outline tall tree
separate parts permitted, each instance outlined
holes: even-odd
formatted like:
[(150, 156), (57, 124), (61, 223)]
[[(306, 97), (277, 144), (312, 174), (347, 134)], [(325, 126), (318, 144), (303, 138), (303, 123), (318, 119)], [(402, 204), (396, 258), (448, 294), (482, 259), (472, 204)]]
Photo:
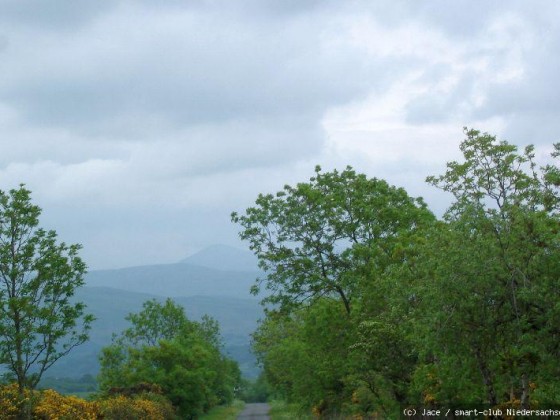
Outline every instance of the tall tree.
[(259, 259), (259, 265), (268, 275), (254, 287), (253, 292), (258, 293), (261, 283), (266, 282), (266, 288), (273, 292), (265, 301), (288, 307), (323, 297), (336, 297), (342, 302), (347, 313), (351, 312), (353, 299), (359, 292), (358, 270), (363, 271), (364, 267), (383, 269), (392, 259), (394, 249), (403, 233), (408, 233), (433, 220), (422, 199), (409, 197), (404, 189), (391, 186), (385, 181), (374, 178), (370, 179), (348, 167), (342, 172), (335, 171), (323, 173), (318, 165), (313, 176), (308, 183), (299, 183), (294, 187), (287, 185), (275, 195), (270, 194), (258, 196), (255, 207), (248, 208), (244, 215), (232, 213), (232, 220), (242, 227), (241, 238), (248, 241), (251, 249)]
[(34, 388), (46, 370), (75, 347), (86, 341), (93, 317), (85, 314), (85, 304), (70, 301), (76, 289), (82, 285), (86, 266), (78, 255), (81, 245), (70, 245), (58, 242), (56, 233), (38, 227), (41, 209), (31, 202), (30, 191), (22, 186), (18, 189), (13, 189), (8, 192), (0, 191), (0, 363), (8, 367), (9, 375), (16, 378), (21, 394), (26, 387)]
[[(247, 209), (245, 215), (233, 214), (231, 219), (242, 226), (241, 238), (248, 241), (266, 275), (253, 289), (256, 293), (263, 284), (273, 293), (263, 301), (277, 304), (276, 311), (269, 311), (267, 318), (254, 336), (254, 348), (263, 362), (268, 381), (288, 397), (324, 413), (333, 414), (351, 400), (353, 391), (366, 396), (372, 403), (363, 404), (368, 414), (391, 411), (391, 404), (378, 410), (380, 403), (392, 399), (404, 404), (409, 376), (405, 369), (414, 363), (414, 354), (408, 351), (396, 352), (394, 346), (387, 345), (380, 348), (383, 354), (363, 356), (364, 350), (377, 344), (357, 336), (357, 331), (372, 331), (372, 320), (383, 322), (398, 322), (395, 316), (385, 314), (393, 311), (386, 292), (400, 283), (395, 267), (411, 270), (414, 244), (425, 227), (436, 221), (422, 200), (409, 196), (404, 189), (389, 185), (386, 181), (358, 174), (349, 166), (343, 171), (322, 172), (321, 167), (316, 167), (315, 174), (308, 182), (286, 187), (275, 195), (258, 195), (256, 206)], [(376, 329), (377, 340), (399, 337), (399, 343), (407, 343), (400, 328)]]
[[(461, 146), (465, 162), (450, 162), (445, 175), (428, 178), (428, 182), (454, 195), (455, 200), (445, 216), (445, 223), (433, 232), (426, 256), (428, 279), (423, 296), (428, 316), (423, 324), (435, 327), (429, 332), (435, 343), (430, 348), (441, 371), (459, 360), (472, 362), (474, 370), (470, 380), (482, 382), (486, 401), (495, 404), (507, 401), (529, 408), (532, 394), (551, 395), (556, 383), (543, 377), (543, 372), (557, 371), (558, 343), (559, 326), (550, 320), (558, 319), (558, 274), (560, 270), (560, 244), (558, 240), (560, 204), (558, 167), (552, 163), (540, 169), (535, 163), (533, 147), (529, 146), (522, 152), (518, 152), (517, 147), (486, 133), (469, 129)], [(552, 158), (557, 158), (560, 146), (556, 144)]]

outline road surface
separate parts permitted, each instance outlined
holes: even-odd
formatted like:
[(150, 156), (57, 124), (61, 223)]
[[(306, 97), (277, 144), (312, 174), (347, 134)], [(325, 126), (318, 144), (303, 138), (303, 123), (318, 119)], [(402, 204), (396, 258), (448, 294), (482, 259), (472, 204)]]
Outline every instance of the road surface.
[(250, 404), (246, 404), (245, 408), (237, 418), (239, 420), (250, 420), (248, 419), (257, 420), (269, 420), (270, 418), (268, 414), (270, 407), (267, 403), (252, 403)]

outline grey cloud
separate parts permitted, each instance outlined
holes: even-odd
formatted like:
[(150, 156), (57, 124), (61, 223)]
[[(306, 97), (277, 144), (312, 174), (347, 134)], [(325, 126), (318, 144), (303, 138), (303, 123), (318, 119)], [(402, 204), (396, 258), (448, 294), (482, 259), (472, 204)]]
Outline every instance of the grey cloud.
[(414, 2), (402, 0), (396, 2), (401, 6), (400, 13), (408, 18), (412, 17), (416, 20), (421, 20), (429, 27), (437, 28), (451, 38), (468, 40), (488, 27), (496, 18), (511, 15), (519, 15), (525, 21), (549, 19), (556, 20), (560, 9), (560, 4), (546, 0), (536, 0), (529, 2), (522, 0), (511, 0), (507, 2), (479, 0), (456, 0), (452, 2), (444, 0), (434, 0), (427, 2)]
[(522, 141), (524, 143), (532, 142), (537, 143), (550, 143), (558, 140), (560, 129), (560, 123), (557, 116), (560, 112), (560, 86), (557, 82), (560, 65), (560, 58), (554, 53), (560, 49), (560, 23), (544, 13), (540, 22), (533, 22), (532, 33), (532, 46), (524, 51), (523, 60), (524, 66), (522, 75), (518, 79), (508, 83), (496, 83), (489, 86), (486, 93), (487, 99), (483, 105), (477, 109), (475, 116), (479, 118), (488, 118), (498, 115), (502, 116), (508, 121), (504, 134), (508, 138)]
[(51, 31), (72, 31), (89, 22), (104, 13), (112, 9), (117, 4), (110, 1), (86, 0), (57, 0), (56, 5), (49, 1), (33, 0), (3, 0), (0, 4), (0, 22), (8, 26), (19, 24), (31, 27), (39, 27)]
[(144, 171), (147, 169), (152, 179), (204, 177), (213, 174), (224, 174), (246, 169), (269, 168), (297, 161), (314, 154), (320, 149), (324, 139), (324, 134), (314, 122), (305, 117), (299, 121), (294, 117), (287, 120), (277, 118), (263, 121), (235, 121), (223, 124), (193, 127), (180, 132), (169, 133), (171, 137), (138, 147), (131, 156), (131, 164), (134, 170)]
[[(477, 83), (477, 74), (472, 71), (467, 71), (449, 92), (438, 92), (437, 89), (431, 89), (424, 94), (409, 101), (405, 108), (406, 114), (406, 121), (413, 124), (427, 124), (457, 120), (459, 118), (470, 118), (476, 106), (476, 98), (475, 91)], [(443, 74), (438, 77), (434, 74), (429, 82), (434, 87), (441, 83), (448, 74)], [(447, 70), (451, 73), (453, 70)]]
[[(497, 117), (506, 121), (505, 134), (523, 142), (532, 141), (526, 137), (524, 141), (517, 133), (534, 131), (543, 133), (535, 136), (539, 142), (556, 131), (558, 126), (550, 114), (560, 111), (560, 93), (558, 85), (552, 82), (556, 77), (560, 62), (552, 52), (560, 48), (560, 27), (555, 19), (551, 18), (555, 13), (546, 7), (540, 8), (517, 2), (514, 7), (492, 6), (488, 13), (476, 19), (484, 19), (482, 26), (478, 26), (475, 19), (469, 37), (457, 44), (464, 62), (458, 68), (424, 65), (424, 76), (417, 81), (434, 87), (408, 103), (406, 107), (406, 120), (414, 124), (439, 123), (447, 121), (461, 121), (464, 126), (473, 121), (488, 120)], [(460, 33), (461, 29), (451, 27), (462, 18), (446, 15), (464, 9), (466, 17), (474, 12), (474, 7), (456, 7), (443, 12), (442, 21), (451, 26), (442, 28), (454, 34)], [(446, 91), (439, 88), (447, 77), (457, 78), (452, 87)], [(553, 5), (551, 9), (559, 9)]]
[(478, 32), (488, 24), (497, 14), (502, 13), (512, 6), (512, 2), (505, 3), (495, 2), (490, 2), (482, 0), (459, 0), (452, 3), (444, 0), (437, 0), (428, 2), (408, 2), (412, 13), (432, 25), (444, 31), (448, 36), (455, 37), (464, 37), (471, 36)]
[[(126, 8), (119, 15), (98, 24), (95, 29), (78, 34), (73, 41), (65, 41), (58, 46), (54, 41), (35, 57), (26, 57), (29, 67), (40, 67), (42, 71), (4, 75), (10, 83), (0, 87), (0, 98), (16, 107), (29, 122), (48, 126), (64, 125), (82, 133), (102, 134), (105, 127), (113, 130), (123, 116), (127, 126), (130, 120), (136, 118), (138, 123), (155, 118), (174, 125), (197, 124), (240, 118), (259, 118), (274, 114), (301, 116), (304, 112), (315, 120), (327, 107), (350, 100), (366, 90), (373, 83), (368, 75), (376, 69), (364, 64), (360, 51), (342, 51), (333, 55), (321, 39), (323, 28), (309, 19), (305, 23), (283, 20), (264, 26), (249, 21), (231, 22), (217, 12), (193, 14), (185, 13), (182, 19), (167, 15), (138, 17), (140, 23), (129, 24)], [(84, 46), (91, 54), (84, 53)]]
[[(461, 127), (473, 119), (496, 119), (505, 124), (504, 132), (550, 137), (560, 132), (557, 76), (557, 6), (543, 3), (463, 1), (455, 2), (368, 1), (222, 0), (157, 2), (144, 0), (38, 2), (9, 0), (0, 4), (0, 123), (5, 141), (0, 142), (0, 187), (9, 188), (24, 180), (36, 194), (37, 203), (45, 209), (45, 225), (57, 229), (65, 241), (84, 243), (86, 260), (95, 268), (177, 261), (189, 251), (214, 243), (234, 243), (237, 239), (228, 212), (249, 207), (259, 192), (278, 191), (283, 185), (308, 179), (315, 163), (340, 168), (350, 163), (369, 175), (383, 177), (437, 203), (443, 201), (422, 183), (427, 172), (437, 173), (444, 169), (443, 155), (450, 155), (461, 138)], [(498, 75), (519, 64), (526, 71), (519, 79), (500, 81)], [(336, 147), (327, 142), (322, 119), (332, 116)], [(505, 30), (491, 26), (508, 18)], [(449, 130), (457, 123), (457, 139)]]

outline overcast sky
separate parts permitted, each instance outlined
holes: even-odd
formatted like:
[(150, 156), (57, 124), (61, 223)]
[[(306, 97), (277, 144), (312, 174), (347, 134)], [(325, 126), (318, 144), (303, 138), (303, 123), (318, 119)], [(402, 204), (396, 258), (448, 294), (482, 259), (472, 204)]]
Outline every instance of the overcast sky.
[(464, 125), (490, 132), (519, 145), (534, 143), (544, 156), (560, 135), (560, 1), (442, 1), (194, 0), (158, 1), (0, 0), (0, 189), (7, 190), (24, 182), (33, 192), (33, 200), (43, 208), (42, 225), (56, 230), (64, 241), (84, 244), (82, 255), (91, 269), (174, 262), (208, 245), (219, 243), (242, 246), (228, 215), (251, 205), (259, 192), (276, 192), (285, 184), (308, 180), (316, 163), (328, 170), (352, 165), (358, 170), (406, 188), (412, 196), (423, 196), (435, 212), (442, 213), (448, 198), (424, 183), (426, 175), (443, 173), (446, 161), (458, 158)]

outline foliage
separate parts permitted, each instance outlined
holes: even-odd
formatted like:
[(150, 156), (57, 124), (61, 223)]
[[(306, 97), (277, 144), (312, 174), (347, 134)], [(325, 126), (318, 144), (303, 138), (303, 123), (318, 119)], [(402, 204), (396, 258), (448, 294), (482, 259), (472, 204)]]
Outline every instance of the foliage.
[(103, 419), (108, 420), (144, 419), (149, 420), (171, 420), (176, 418), (174, 410), (169, 401), (162, 396), (149, 392), (145, 392), (131, 396), (117, 395), (97, 401), (88, 401), (72, 396), (64, 396), (53, 390), (35, 391), (25, 390), (23, 396), (20, 395), (17, 383), (0, 387), (0, 406), (1, 418), (8, 420), (20, 418), (21, 407), (25, 404), (29, 409), (29, 418), (40, 420), (72, 420), (76, 419), (93, 420)]
[(323, 411), (340, 405), (340, 399), (344, 394), (344, 385), (341, 379), (349, 369), (347, 357), (351, 331), (348, 327), (348, 321), (343, 307), (336, 302), (329, 300), (320, 300), (311, 307), (301, 309), (288, 316), (277, 314), (268, 318), (254, 335), (255, 351), (264, 364), (267, 377), (276, 387), (281, 396), (290, 401), (296, 401), (310, 406), (321, 400)]
[(259, 376), (255, 380), (251, 381), (243, 379), (241, 383), (241, 388), (237, 396), (237, 397), (246, 402), (251, 403), (262, 402), (266, 402), (271, 394), (272, 390), (271, 386), (268, 382), (265, 374), (262, 371)]
[[(443, 384), (439, 393), (444, 402), (449, 399), (448, 384), (464, 384), (457, 390), (463, 399), (484, 400), (493, 405), (506, 401), (519, 400), (522, 408), (529, 408), (535, 384), (550, 384), (550, 379), (543, 380), (543, 373), (558, 372), (558, 327), (550, 321), (559, 317), (558, 275), (560, 264), (558, 169), (553, 165), (537, 169), (532, 145), (519, 154), (517, 147), (475, 130), (469, 130), (461, 148), (465, 159), (464, 163), (450, 162), (445, 175), (428, 178), (428, 182), (454, 194), (455, 200), (445, 216), (445, 223), (431, 233), (431, 241), (425, 248), (424, 269), (428, 275), (422, 291), (426, 303), (420, 307), (425, 324), (435, 326), (425, 331), (424, 342), (426, 355), (437, 360), (437, 369), (452, 376), (439, 377)], [(459, 357), (471, 367), (458, 382), (451, 368)]]
[(171, 299), (167, 299), (163, 305), (153, 298), (143, 303), (142, 311), (138, 313), (131, 313), (125, 319), (131, 323), (131, 327), (123, 331), (120, 338), (120, 342), (135, 346), (143, 345), (152, 346), (156, 346), (160, 340), (170, 340), (183, 333), (187, 334), (194, 330), (196, 324), (189, 322), (184, 312), (183, 308), (175, 304)]
[(32, 400), (32, 392), (25, 388), (22, 394), (17, 383), (12, 383), (12, 384), (0, 386), (0, 411), (6, 419), (16, 419), (22, 411), (30, 405)]
[(154, 398), (154, 396), (149, 394), (143, 394), (133, 397), (127, 397), (120, 395), (100, 400), (98, 404), (103, 419), (112, 420), (171, 420), (176, 418), (175, 411), (170, 402), (161, 398)]
[(164, 394), (178, 410), (180, 415), (185, 418), (199, 415), (217, 405), (230, 403), (233, 399), (235, 386), (241, 381), (238, 365), (221, 354), (221, 340), (217, 323), (206, 316), (200, 323), (188, 320), (182, 308), (169, 299), (163, 304), (154, 300), (145, 302), (141, 313), (129, 315), (128, 319), (132, 325), (119, 336), (114, 338), (113, 344), (103, 349), (101, 357), (101, 371), (99, 377), (99, 385), (101, 390), (106, 393), (117, 388), (129, 388), (144, 382), (160, 385)]
[[(285, 308), (326, 296), (339, 298), (347, 312), (351, 312), (352, 301), (360, 292), (356, 278), (356, 271), (366, 267), (377, 266), (381, 269), (389, 263), (400, 241), (401, 234), (415, 231), (434, 218), (422, 200), (409, 197), (403, 189), (391, 186), (384, 181), (357, 173), (350, 167), (341, 172), (322, 173), (318, 165), (309, 183), (300, 183), (294, 187), (287, 185), (278, 194), (258, 195), (255, 207), (248, 208), (244, 215), (232, 213), (232, 220), (242, 227), (241, 238), (248, 241), (251, 249), (258, 258), (260, 268), (266, 272), (266, 287), (273, 293), (263, 301), (281, 305)], [(256, 294), (260, 290), (257, 284), (253, 290)]]
[(271, 408), (269, 412), (269, 415), (272, 420), (288, 420), (295, 419), (306, 420), (310, 420), (317, 417), (305, 412), (301, 407), (296, 404), (292, 403), (287, 403), (283, 400), (271, 400), (270, 403)]
[(253, 344), (272, 394), (322, 416), (332, 417), (341, 414), (366, 417), (394, 417), (401, 406), (452, 407), (472, 404), (499, 407), (540, 407), (558, 402), (560, 391), (560, 328), (560, 290), (557, 285), (560, 271), (560, 144), (554, 145), (551, 161), (539, 168), (532, 145), (519, 152), (516, 146), (475, 130), (467, 130), (461, 149), (465, 160), (448, 164), (444, 175), (429, 177), (427, 182), (452, 194), (455, 199), (442, 219), (437, 222), (421, 200), (410, 198), (405, 191), (355, 173), (350, 167), (342, 172), (322, 173), (319, 167), (310, 182), (289, 186), (275, 195), (259, 195), (255, 205), (243, 215), (232, 214), (233, 221), (242, 225), (241, 237), (249, 242), (267, 276), (259, 281), (273, 293), (262, 301), (273, 304), (253, 337)]
[[(397, 352), (385, 345), (382, 365), (379, 357), (365, 358), (351, 347), (356, 344), (361, 323), (373, 317), (385, 316), (390, 307), (390, 296), (381, 292), (393, 289), (386, 278), (394, 279), (395, 267), (409, 267), (414, 259), (414, 243), (425, 227), (431, 225), (435, 219), (422, 200), (410, 197), (403, 189), (391, 186), (385, 181), (359, 174), (349, 167), (341, 172), (324, 173), (317, 166), (315, 176), (307, 183), (301, 183), (294, 187), (288, 186), (275, 195), (259, 195), (255, 207), (247, 209), (245, 215), (232, 214), (233, 221), (242, 225), (241, 237), (249, 242), (266, 274), (266, 286), (274, 293), (263, 301), (279, 305), (277, 311), (271, 311), (254, 336), (254, 348), (264, 365), (267, 378), (280, 396), (314, 408), (319, 413), (334, 413), (350, 401), (354, 390), (381, 384), (392, 389), (387, 393), (401, 401), (404, 397), (411, 356)], [(392, 337), (404, 332), (396, 328)]]
[(73, 396), (63, 396), (52, 390), (46, 390), (41, 393), (40, 399), (33, 409), (34, 417), (38, 419), (52, 419), (69, 420), (79, 418), (85, 420), (95, 420), (99, 418), (99, 408), (96, 403), (87, 401)]
[(31, 203), (30, 191), (22, 187), (7, 192), (0, 191), (0, 363), (8, 368), (10, 377), (17, 381), (21, 394), (25, 387), (35, 388), (45, 371), (74, 348), (87, 340), (92, 316), (84, 314), (85, 306), (81, 303), (74, 303), (70, 301), (76, 289), (83, 285), (83, 276), (87, 268), (78, 255), (80, 245), (70, 245), (58, 242), (56, 233), (38, 227), (41, 209)]

